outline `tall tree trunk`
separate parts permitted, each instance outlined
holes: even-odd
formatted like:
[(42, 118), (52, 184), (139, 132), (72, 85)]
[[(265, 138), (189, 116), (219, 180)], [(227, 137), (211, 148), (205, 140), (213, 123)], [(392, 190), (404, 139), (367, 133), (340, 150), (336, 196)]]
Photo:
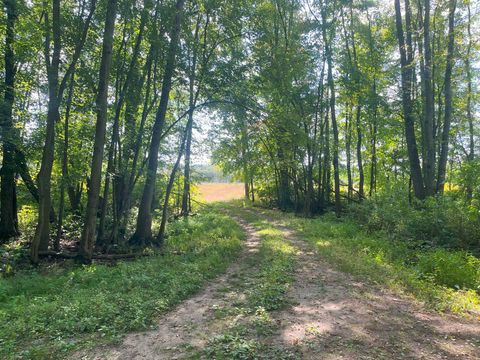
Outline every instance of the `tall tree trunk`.
[[(42, 158), (40, 170), (38, 176), (38, 190), (39, 204), (38, 221), (35, 234), (31, 246), (31, 258), (32, 262), (37, 263), (39, 250), (47, 250), (50, 238), (50, 220), (56, 218), (52, 212), (51, 189), (51, 181), (54, 158), (55, 142), (55, 126), (60, 118), (59, 110), (65, 88), (74, 70), (83, 48), (87, 37), (88, 31), (96, 6), (96, 0), (92, 0), (90, 11), (85, 22), (78, 42), (75, 47), (72, 59), (61, 81), (59, 78), (59, 74), (61, 55), (61, 23), (60, 0), (52, 0), (52, 25), (50, 30), (49, 11), (47, 7), (47, 2), (44, 3), (45, 9), (45, 39), (44, 54), (47, 71), (48, 85), (48, 110), (47, 114), (45, 142), (42, 153)], [(51, 58), (50, 56), (51, 46), (50, 41), (51, 34), (53, 38), (53, 50)]]
[(347, 193), (348, 201), (352, 200), (353, 194), (353, 183), (351, 165), (351, 154), (352, 124), (351, 126), (352, 118), (352, 106), (349, 101), (346, 106), (347, 112), (345, 122), (345, 144), (346, 158), (347, 180)]
[(322, 8), (322, 18), (323, 22), (322, 31), (325, 48), (328, 69), (327, 74), (327, 80), (330, 92), (330, 97), (329, 101), (330, 109), (330, 116), (332, 125), (333, 137), (333, 155), (334, 179), (335, 205), (335, 212), (337, 217), (340, 217), (341, 213), (340, 175), (339, 166), (339, 136), (336, 118), (336, 101), (335, 86), (333, 76), (333, 64), (331, 42), (327, 37), (326, 26), (326, 10), (324, 6)]
[[(198, 88), (196, 93), (195, 88), (197, 65), (197, 55), (198, 53), (197, 46), (199, 35), (201, 17), (199, 13), (197, 18), (194, 35), (192, 46), (193, 48), (193, 53), (189, 71), (189, 106), (188, 119), (186, 129), (185, 161), (184, 170), (183, 189), (181, 209), (181, 214), (186, 217), (188, 216), (191, 210), (190, 208), (191, 178), (191, 149), (193, 126), (193, 118), (196, 102), (198, 95)], [(208, 19), (207, 21), (206, 28), (208, 25)]]
[[(469, 151), (467, 157), (467, 163), (470, 164), (472, 163), (475, 157), (474, 127), (474, 121), (472, 111), (472, 76), (470, 58), (471, 60), (471, 49), (473, 44), (471, 30), (471, 13), (470, 2), (467, 2), (467, 25), (468, 41), (466, 57), (465, 62), (467, 81), (467, 116), (469, 132)], [(471, 169), (467, 169), (469, 173), (467, 177), (466, 189), (466, 193), (467, 201), (471, 202), (473, 195), (473, 189), (474, 179), (471, 173)]]
[(151, 219), (151, 210), (158, 164), (158, 153), (166, 116), (173, 75), (175, 68), (175, 61), (179, 39), (184, 0), (177, 0), (174, 24), (170, 37), (170, 42), (162, 85), (162, 89), (160, 103), (156, 114), (148, 156), (148, 163), (145, 183), (139, 208), (135, 233), (129, 241), (134, 244), (141, 244), (152, 240)]
[(191, 145), (192, 141), (193, 121), (193, 105), (189, 111), (188, 119), (187, 123), (186, 132), (185, 159), (184, 170), (184, 178), (182, 200), (181, 208), (181, 212), (183, 216), (188, 216), (191, 210), (190, 208), (191, 178)]
[(436, 160), (434, 122), (434, 95), (432, 73), (432, 48), (430, 38), (430, 0), (425, 0), (425, 14), (423, 24), (423, 36), (424, 58), (423, 76), (424, 88), (424, 122), (423, 126), (424, 136), (424, 142), (423, 146), (425, 149), (424, 170), (424, 179), (426, 194), (429, 196), (434, 194), (436, 190), (435, 185), (435, 164)]
[(45, 9), (45, 31), (46, 33), (45, 58), (47, 66), (48, 88), (48, 106), (45, 143), (43, 149), (41, 165), (38, 177), (39, 207), (38, 222), (31, 249), (31, 258), (34, 263), (38, 262), (38, 251), (47, 250), (50, 236), (51, 183), (51, 179), (54, 157), (55, 124), (57, 123), (60, 117), (59, 112), (60, 101), (59, 92), (59, 71), (61, 47), (61, 42), (60, 37), (61, 33), (60, 16), (60, 0), (53, 0), (52, 5), (52, 21), (53, 51), (51, 61), (50, 58), (50, 27), (48, 13), (48, 9)]
[(356, 151), (357, 157), (357, 161), (359, 173), (359, 189), (358, 193), (360, 201), (364, 198), (364, 174), (362, 154), (362, 139), (361, 116), (361, 107), (358, 103), (356, 111), (356, 119), (357, 141)]
[[(134, 80), (136, 70), (145, 28), (150, 9), (152, 4), (150, 0), (145, 0), (140, 22), (138, 33), (135, 42), (132, 55), (125, 80), (121, 86), (117, 102), (115, 106), (115, 110), (112, 133), (111, 141), (108, 154), (107, 171), (105, 175), (105, 179), (103, 197), (103, 201), (101, 205), (99, 226), (98, 229), (98, 242), (106, 243), (110, 243), (116, 239), (117, 235), (119, 216), (114, 217), (113, 230), (109, 240), (105, 239), (105, 225), (110, 185), (111, 182), (115, 193), (119, 194), (122, 190), (117, 189), (120, 182), (114, 180), (122, 178), (122, 174), (116, 174), (112, 179), (112, 176), (115, 172), (114, 155), (120, 141), (120, 115), (125, 103), (127, 102), (127, 96)], [(113, 202), (112, 207), (116, 215), (123, 211), (121, 204)], [(123, 202), (123, 197), (120, 197), (119, 202)]]
[(16, 192), (15, 173), (16, 169), (15, 158), (15, 149), (16, 131), (13, 122), (13, 106), (15, 98), (15, 77), (16, 73), (15, 64), (15, 56), (13, 47), (15, 40), (15, 23), (17, 19), (16, 6), (16, 0), (3, 0), (7, 15), (6, 24), (5, 51), (4, 60), (5, 60), (4, 87), (4, 99), (0, 111), (0, 122), (2, 126), (2, 142), (3, 152), (2, 167), (0, 173), (1, 180), (0, 197), (0, 244), (5, 242), (19, 234), (17, 214)]
[[(241, 151), (243, 171), (243, 179), (244, 185), (245, 197), (248, 201), (250, 198), (250, 187), (249, 183), (250, 179), (249, 173), (248, 154), (248, 135), (244, 117), (241, 122)], [(244, 116), (244, 114), (241, 115)]]
[(70, 81), (70, 85), (68, 93), (67, 104), (65, 113), (64, 128), (64, 142), (63, 146), (62, 169), (62, 177), (60, 187), (60, 199), (58, 217), (57, 232), (55, 240), (55, 245), (54, 247), (57, 252), (60, 248), (60, 242), (62, 234), (65, 198), (65, 188), (67, 184), (68, 180), (68, 158), (69, 136), (69, 121), (74, 85), (74, 75), (73, 73)]
[[(374, 108), (373, 121), (371, 133), (371, 155), (370, 178), (370, 183), (369, 196), (371, 197), (376, 191), (377, 167), (377, 135), (378, 129), (377, 121), (378, 123), (377, 117), (378, 107), (375, 99)], [(374, 89), (376, 89), (375, 80), (374, 82)], [(376, 96), (376, 90), (374, 90), (374, 96)]]
[(413, 62), (411, 32), (411, 14), (409, 1), (405, 0), (406, 8), (406, 19), (407, 37), (406, 42), (403, 28), (400, 3), (400, 0), (395, 0), (396, 29), (399, 46), (401, 66), (402, 102), (403, 108), (405, 135), (407, 146), (410, 169), (410, 173), (415, 196), (420, 199), (424, 199), (426, 195), (425, 190), (415, 134), (412, 96), (411, 92), (413, 76)]
[(100, 190), (103, 158), (105, 141), (108, 105), (108, 84), (112, 58), (113, 38), (117, 6), (117, 0), (108, 0), (107, 7), (102, 50), (102, 56), (100, 65), (98, 91), (96, 101), (96, 113), (97, 117), (91, 170), (90, 185), (88, 192), (85, 220), (79, 247), (79, 254), (83, 261), (90, 262), (92, 257), (96, 234), (96, 223)]
[(448, 38), (447, 53), (445, 73), (444, 81), (445, 85), (445, 110), (441, 144), (441, 150), (438, 167), (438, 172), (437, 191), (443, 195), (446, 176), (446, 171), (448, 156), (449, 141), (450, 133), (449, 135), (452, 116), (452, 84), (451, 86), (452, 71), (454, 63), (454, 39), (455, 41), (454, 27), (456, 4), (456, 0), (450, 0), (449, 3), (448, 28)]
[(182, 138), (181, 143), (179, 149), (177, 158), (170, 175), (165, 194), (164, 202), (162, 210), (162, 215), (160, 227), (159, 232), (156, 239), (157, 241), (157, 245), (161, 246), (163, 244), (168, 216), (168, 206), (171, 193), (174, 185), (176, 173), (179, 167), (182, 156), (185, 150), (185, 147), (187, 135), (187, 128)]

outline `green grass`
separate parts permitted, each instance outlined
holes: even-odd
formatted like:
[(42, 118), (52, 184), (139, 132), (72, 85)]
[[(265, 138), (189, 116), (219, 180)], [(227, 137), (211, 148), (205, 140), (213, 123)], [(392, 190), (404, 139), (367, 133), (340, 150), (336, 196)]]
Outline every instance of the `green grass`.
[(238, 255), (243, 235), (240, 227), (229, 217), (209, 209), (185, 222), (179, 221), (171, 226), (171, 235), (166, 242), (165, 254), (111, 265), (74, 266), (40, 273), (32, 271), (19, 273), (14, 277), (0, 280), (0, 359), (46, 359), (65, 357), (70, 351), (117, 340), (126, 332), (151, 328), (154, 324), (155, 316), (166, 311), (198, 290), (207, 280), (224, 271), (230, 262)]
[(272, 210), (257, 209), (272, 218), (279, 220), (285, 225), (295, 230), (315, 248), (333, 266), (340, 270), (388, 287), (396, 291), (412, 295), (417, 299), (440, 311), (449, 311), (461, 314), (480, 314), (480, 260), (467, 252), (441, 249), (420, 249), (410, 246), (408, 241), (391, 239), (381, 233), (369, 233), (363, 230), (361, 226), (348, 218), (337, 219), (332, 213), (313, 219), (302, 218)]

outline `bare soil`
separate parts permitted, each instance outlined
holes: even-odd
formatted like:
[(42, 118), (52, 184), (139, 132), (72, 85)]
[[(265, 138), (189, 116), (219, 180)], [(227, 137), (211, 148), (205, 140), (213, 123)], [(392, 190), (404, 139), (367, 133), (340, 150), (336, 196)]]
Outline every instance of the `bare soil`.
[[(274, 332), (259, 340), (270, 347), (294, 349), (295, 356), (300, 359), (480, 359), (480, 322), (449, 315), (438, 314), (427, 310), (411, 299), (397, 295), (381, 287), (359, 281), (354, 277), (335, 270), (315, 253), (308, 244), (287, 228), (269, 219), (277, 229), (281, 230), (285, 239), (297, 248), (297, 268), (294, 275), (294, 280), (287, 294), (290, 307), (271, 313), (277, 326)], [(245, 296), (241, 284), (253, 276), (258, 269), (247, 259), (257, 253), (260, 239), (254, 228), (242, 219), (238, 219), (247, 233), (245, 251), (226, 273), (209, 284), (199, 293), (159, 319), (157, 330), (128, 335), (120, 346), (98, 348), (87, 353), (76, 354), (75, 359), (177, 359), (188, 357), (205, 346), (210, 338), (225, 331), (226, 323), (218, 320), (215, 315), (215, 309), (231, 304)]]

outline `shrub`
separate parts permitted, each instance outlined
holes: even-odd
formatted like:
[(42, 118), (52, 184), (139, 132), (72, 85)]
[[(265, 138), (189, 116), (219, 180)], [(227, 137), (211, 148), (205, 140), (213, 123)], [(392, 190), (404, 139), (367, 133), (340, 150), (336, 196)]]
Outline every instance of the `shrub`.
[(435, 283), (458, 289), (472, 289), (480, 291), (480, 259), (464, 251), (450, 251), (443, 249), (436, 249), (436, 250), (419, 253), (418, 258), (417, 269), (421, 275), (432, 278)]
[(359, 223), (364, 225), (369, 231), (383, 231), (389, 238), (396, 239), (410, 240), (416, 246), (427, 247), (439, 247), (457, 249), (466, 249), (477, 253), (480, 249), (480, 218), (477, 210), (471, 207), (466, 207), (462, 200), (457, 200), (453, 197), (445, 196), (437, 198), (432, 198), (410, 205), (406, 194), (397, 192), (397, 193), (382, 195), (370, 200), (366, 200), (360, 204), (350, 206), (350, 216)]

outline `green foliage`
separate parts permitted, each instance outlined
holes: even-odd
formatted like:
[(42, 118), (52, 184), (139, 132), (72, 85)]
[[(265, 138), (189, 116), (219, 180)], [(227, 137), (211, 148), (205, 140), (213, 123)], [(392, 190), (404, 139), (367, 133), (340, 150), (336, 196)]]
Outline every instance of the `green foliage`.
[(22, 238), (26, 240), (31, 239), (33, 236), (35, 231), (38, 212), (34, 206), (28, 205), (24, 205), (18, 212), (18, 218), (19, 226), (22, 231)]
[(163, 256), (157, 255), (129, 262), (120, 262), (115, 265), (96, 264), (89, 266), (76, 266), (43, 272), (21, 272), (13, 278), (0, 280), (0, 357), (6, 359), (21, 358), (50, 359), (55, 352), (57, 358), (65, 356), (69, 350), (90, 346), (99, 341), (111, 341), (128, 331), (146, 329), (154, 324), (155, 315), (167, 310), (199, 289), (204, 281), (223, 271), (237, 254), (240, 247), (241, 230), (229, 217), (206, 211), (187, 222), (180, 221), (174, 225), (176, 233), (168, 238)]
[(480, 259), (467, 252), (457, 251), (450, 251), (442, 249), (438, 249), (417, 254), (418, 260), (416, 267), (420, 273), (431, 279), (436, 283), (456, 289), (469, 289), (476, 290), (480, 293)]
[(241, 360), (254, 359), (260, 346), (255, 340), (246, 340), (238, 336), (225, 334), (214, 337), (210, 342), (208, 347), (205, 350), (205, 354), (211, 358), (220, 359), (237, 359)]
[(425, 248), (442, 246), (447, 248), (466, 249), (480, 249), (480, 219), (478, 210), (472, 207), (466, 207), (463, 200), (457, 200), (452, 197), (429, 198), (425, 201), (412, 206), (408, 203), (406, 193), (393, 191), (363, 202), (362, 204), (350, 206), (350, 215), (370, 231), (384, 231), (386, 235), (396, 239), (402, 239), (412, 241), (413, 245)]

